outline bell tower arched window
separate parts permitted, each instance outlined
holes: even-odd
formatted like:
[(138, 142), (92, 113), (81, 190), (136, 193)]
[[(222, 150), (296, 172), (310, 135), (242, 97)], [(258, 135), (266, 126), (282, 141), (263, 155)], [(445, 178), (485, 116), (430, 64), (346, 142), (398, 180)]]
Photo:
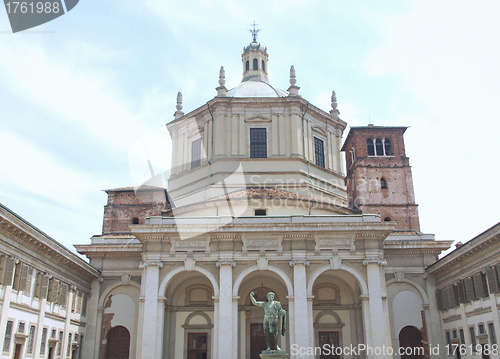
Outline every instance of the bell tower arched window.
[(258, 70), (258, 60), (259, 59), (255, 58), (253, 60), (253, 70)]
[(381, 182), (381, 187), (382, 189), (386, 189), (388, 188), (386, 179), (385, 178), (381, 178), (380, 184)]
[(391, 148), (391, 143), (390, 139), (386, 138), (385, 137), (384, 142), (385, 155), (388, 156), (392, 155)]
[(373, 139), (369, 138), (367, 140), (368, 155), (370, 156), (374, 156), (375, 154), (375, 148)]
[(375, 144), (376, 155), (379, 156), (383, 156), (384, 154), (384, 150), (383, 143), (381, 139), (376, 139)]
[(266, 72), (265, 71), (265, 63), (263, 59), (261, 62), (261, 67), (262, 71)]
[(249, 71), (250, 68), (249, 61), (248, 59), (246, 62), (246, 71)]

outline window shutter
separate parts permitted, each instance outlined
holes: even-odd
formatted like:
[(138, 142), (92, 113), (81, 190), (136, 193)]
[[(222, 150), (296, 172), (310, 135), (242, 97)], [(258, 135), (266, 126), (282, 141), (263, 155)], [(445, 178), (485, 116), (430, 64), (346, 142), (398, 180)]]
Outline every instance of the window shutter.
[(59, 304), (59, 296), (58, 298), (59, 292), (59, 284), (60, 284), (59, 280), (55, 279), (54, 279), (50, 282), (52, 282), (51, 289), (51, 293), (49, 293), (50, 299), (48, 300), (52, 302), (55, 304)]
[(72, 300), (71, 311), (74, 312), (76, 311), (76, 300), (77, 292), (75, 289), (73, 292)]
[(6, 257), (4, 254), (0, 254), (0, 285), (3, 285), (4, 283), (3, 276), (4, 278), (5, 270)]
[(86, 316), (87, 310), (87, 302), (88, 300), (87, 293), (84, 292), (82, 296), (82, 310), (81, 312), (82, 316)]
[(485, 273), (481, 273), (481, 278), (483, 289), (483, 298), (485, 298), (489, 296), (489, 291), (487, 282), (487, 278)]
[(77, 313), (81, 313), (82, 305), (82, 292), (78, 290), (77, 293), (76, 311)]
[(49, 275), (43, 275), (42, 285), (41, 286), (41, 290), (40, 299), (48, 299), (49, 278)]
[(21, 270), (20, 277), (19, 290), (24, 292), (26, 290), (26, 286), (28, 271), (28, 266), (24, 264), (21, 264)]
[(4, 281), (5, 285), (12, 285), (14, 270), (15, 266), (15, 262), (13, 258), (8, 258), (6, 262), (5, 269), (5, 276)]
[(68, 289), (68, 285), (65, 283), (61, 283), (60, 297), (59, 300), (60, 305), (65, 308), (66, 307), (67, 295)]
[(444, 288), (442, 291), (443, 307), (444, 310), (446, 310), (450, 308), (449, 301), (448, 292), (448, 288)]
[(499, 293), (499, 289), (497, 273), (496, 272), (495, 267), (487, 267), (486, 270), (486, 274), (489, 287), (489, 292), (494, 294)]
[(26, 279), (25, 290), (24, 288), (25, 295), (30, 296), (31, 296), (32, 282), (34, 269), (33, 268), (28, 266), (28, 269)]
[(442, 293), (440, 289), (436, 290), (436, 298), (437, 302), (438, 310), (444, 310), (443, 306)]
[(452, 286), (448, 286), (446, 289), (446, 293), (448, 297), (448, 300), (449, 308), (451, 308), (455, 307), (453, 292), (453, 290)]
[(458, 280), (457, 286), (459, 298), (459, 302), (462, 303), (467, 303), (465, 288), (464, 282), (461, 279), (459, 282)]
[(474, 293), (474, 289), (472, 277), (469, 277), (464, 280), (465, 286), (467, 303), (475, 300), (476, 298)]
[(483, 284), (482, 282), (481, 273), (479, 273), (472, 276), (473, 280), (474, 287), (474, 291), (477, 299), (485, 297), (484, 296)]

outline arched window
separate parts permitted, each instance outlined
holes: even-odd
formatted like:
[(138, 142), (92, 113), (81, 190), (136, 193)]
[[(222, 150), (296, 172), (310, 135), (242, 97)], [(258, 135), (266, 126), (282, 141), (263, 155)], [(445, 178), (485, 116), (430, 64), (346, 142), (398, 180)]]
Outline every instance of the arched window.
[(385, 178), (381, 178), (380, 184), (381, 182), (381, 187), (382, 189), (386, 189), (388, 188), (386, 179)]
[(390, 139), (386, 138), (384, 140), (385, 155), (388, 156), (392, 155), (391, 148), (391, 143)]
[(390, 217), (386, 217), (385, 216), (384, 221), (386, 221), (390, 222), (391, 220), (391, 218)]
[(369, 138), (368, 140), (367, 138), (367, 142), (368, 154), (369, 156), (373, 156), (375, 155), (375, 151), (373, 139)]
[(258, 70), (258, 60), (259, 59), (255, 58), (253, 60), (253, 70)]
[(384, 154), (383, 143), (381, 139), (376, 139), (375, 145), (376, 153), (377, 156), (383, 156)]
[(250, 68), (249, 64), (249, 60), (247, 60), (246, 63), (246, 70), (247, 72)]
[(132, 224), (139, 224), (139, 219), (136, 217), (135, 216), (132, 220)]
[(263, 70), (265, 73), (265, 65), (264, 60), (262, 60), (261, 65), (262, 72)]

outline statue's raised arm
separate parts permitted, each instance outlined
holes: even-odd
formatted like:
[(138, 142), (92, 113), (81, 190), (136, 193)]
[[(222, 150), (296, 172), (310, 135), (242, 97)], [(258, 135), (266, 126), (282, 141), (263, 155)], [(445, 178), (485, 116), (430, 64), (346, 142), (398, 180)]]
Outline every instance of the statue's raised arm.
[(263, 306), (261, 307), (265, 306), (265, 302), (261, 301), (256, 301), (254, 296), (254, 292), (252, 290), (250, 293), (250, 298), (252, 303), (257, 306)]

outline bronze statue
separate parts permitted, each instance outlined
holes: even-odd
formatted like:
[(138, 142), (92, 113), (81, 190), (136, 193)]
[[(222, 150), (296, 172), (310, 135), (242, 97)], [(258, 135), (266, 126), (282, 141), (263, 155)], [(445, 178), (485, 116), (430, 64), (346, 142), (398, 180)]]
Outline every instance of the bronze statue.
[(250, 299), (254, 305), (264, 307), (264, 319), (263, 323), (266, 343), (267, 347), (266, 351), (271, 351), (271, 335), (273, 335), (276, 348), (279, 352), (281, 350), (278, 345), (279, 325), (279, 317), (282, 317), (282, 336), (284, 336), (286, 331), (286, 311), (282, 307), (280, 302), (274, 300), (275, 295), (273, 292), (269, 292), (266, 296), (268, 300), (267, 302), (261, 301), (256, 301), (254, 297), (254, 293), (253, 290), (250, 294)]

